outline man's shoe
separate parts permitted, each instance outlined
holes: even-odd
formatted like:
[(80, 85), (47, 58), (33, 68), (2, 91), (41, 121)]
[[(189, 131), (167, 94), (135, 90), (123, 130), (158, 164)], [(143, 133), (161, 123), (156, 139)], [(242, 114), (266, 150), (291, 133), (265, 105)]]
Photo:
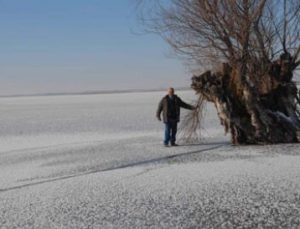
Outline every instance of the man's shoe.
[(168, 144), (164, 144), (165, 147), (169, 147), (169, 145)]
[(179, 144), (174, 143), (173, 143), (170, 145), (175, 147), (180, 145), (177, 145)]

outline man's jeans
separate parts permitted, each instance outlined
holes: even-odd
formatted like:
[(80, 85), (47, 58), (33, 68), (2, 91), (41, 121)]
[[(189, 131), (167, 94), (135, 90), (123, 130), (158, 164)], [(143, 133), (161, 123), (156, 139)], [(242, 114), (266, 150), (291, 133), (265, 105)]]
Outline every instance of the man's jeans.
[(165, 123), (165, 133), (164, 144), (167, 145), (168, 145), (170, 141), (172, 143), (170, 144), (175, 144), (176, 140), (177, 128), (177, 121), (169, 121)]

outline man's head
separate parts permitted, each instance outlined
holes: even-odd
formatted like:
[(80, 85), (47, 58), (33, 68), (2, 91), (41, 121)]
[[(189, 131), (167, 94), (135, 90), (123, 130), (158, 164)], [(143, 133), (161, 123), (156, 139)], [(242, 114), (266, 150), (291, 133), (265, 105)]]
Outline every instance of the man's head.
[(170, 87), (169, 89), (168, 87), (168, 94), (169, 96), (173, 96), (175, 92), (174, 88)]

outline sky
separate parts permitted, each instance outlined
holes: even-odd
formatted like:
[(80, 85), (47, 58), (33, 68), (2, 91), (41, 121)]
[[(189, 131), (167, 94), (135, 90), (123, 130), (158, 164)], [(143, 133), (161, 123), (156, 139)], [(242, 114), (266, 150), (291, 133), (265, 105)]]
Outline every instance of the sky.
[(81, 92), (97, 90), (146, 89), (166, 88), (170, 86), (179, 87), (188, 87), (190, 83), (190, 76), (181, 61), (169, 55), (171, 51), (162, 39), (156, 35), (143, 33), (136, 19), (136, 14), (134, 0), (4, 0), (0, 0), (0, 95), (30, 94), (43, 93), (60, 93)]

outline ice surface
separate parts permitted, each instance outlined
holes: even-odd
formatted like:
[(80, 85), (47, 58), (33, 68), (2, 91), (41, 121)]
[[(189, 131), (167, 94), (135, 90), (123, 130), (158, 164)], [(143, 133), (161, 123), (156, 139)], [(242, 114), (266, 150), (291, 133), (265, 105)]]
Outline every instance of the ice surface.
[[(206, 142), (192, 145), (186, 144), (176, 148), (162, 148), (163, 125), (154, 118), (157, 104), (164, 92), (148, 92), (142, 93), (66, 96), (0, 98), (0, 228), (238, 228), (300, 228), (300, 222), (300, 146), (293, 145), (232, 147), (220, 126), (213, 107), (208, 106), (205, 123)], [(188, 103), (196, 98), (192, 91), (179, 91), (178, 95)]]

